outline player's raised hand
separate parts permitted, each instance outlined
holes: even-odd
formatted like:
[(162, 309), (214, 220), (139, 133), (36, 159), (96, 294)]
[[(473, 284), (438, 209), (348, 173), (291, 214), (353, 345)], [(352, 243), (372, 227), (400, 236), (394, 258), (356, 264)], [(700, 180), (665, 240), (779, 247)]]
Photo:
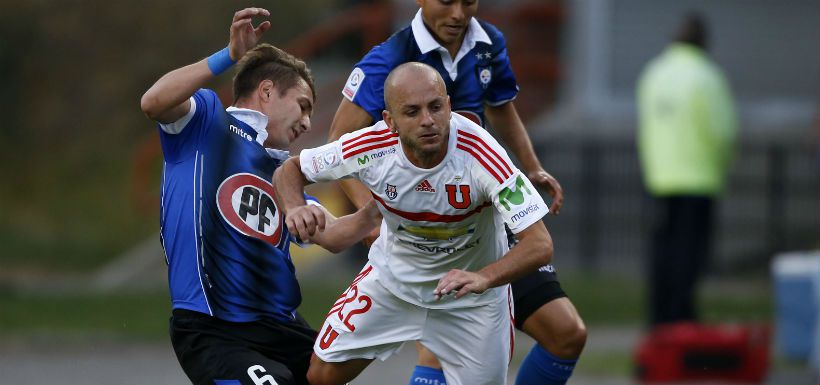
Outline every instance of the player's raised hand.
[(271, 13), (267, 10), (262, 8), (246, 8), (235, 13), (233, 19), (230, 29), (230, 37), (229, 50), (231, 59), (235, 61), (239, 60), (249, 50), (256, 46), (262, 34), (271, 27), (270, 21), (264, 21), (256, 27), (253, 26), (252, 17), (269, 17)]
[(543, 189), (552, 197), (552, 203), (549, 208), (552, 215), (558, 215), (563, 204), (563, 191), (559, 182), (551, 175), (544, 170), (539, 168), (539, 169), (529, 172), (527, 176), (534, 185)]
[(327, 220), (324, 210), (317, 206), (313, 205), (305, 205), (292, 208), (286, 213), (285, 222), (290, 233), (297, 236), (302, 241), (309, 241), (316, 231), (324, 231)]
[(444, 296), (455, 292), (454, 298), (459, 298), (469, 293), (481, 294), (489, 288), (489, 280), (481, 274), (457, 269), (451, 269), (445, 276), (441, 278), (434, 292), (436, 300), (440, 299)]

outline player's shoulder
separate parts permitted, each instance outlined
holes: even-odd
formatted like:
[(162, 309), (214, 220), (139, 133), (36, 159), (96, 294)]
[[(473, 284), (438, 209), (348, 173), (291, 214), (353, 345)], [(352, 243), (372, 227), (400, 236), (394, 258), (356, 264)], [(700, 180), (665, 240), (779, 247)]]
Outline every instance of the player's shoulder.
[(455, 134), (458, 141), (471, 141), (479, 143), (487, 147), (497, 151), (499, 150), (504, 151), (503, 149), (493, 136), (486, 130), (470, 119), (457, 113), (452, 113), (451, 120), (451, 129)]
[(373, 47), (365, 56), (359, 64), (379, 64), (384, 65), (390, 68), (397, 66), (397, 65), (414, 59), (416, 49), (414, 50), (416, 46), (411, 27), (407, 26), (393, 34), (392, 36), (382, 43)]
[(491, 134), (470, 120), (457, 114), (453, 114), (451, 121), (451, 135), (456, 135), (456, 149), (463, 154), (463, 159), (467, 159), (475, 170), (483, 170), (485, 175), (498, 183), (502, 183), (514, 174), (514, 168), (510, 159), (505, 150), (495, 139)]
[(386, 155), (396, 153), (395, 147), (399, 144), (398, 135), (390, 130), (384, 121), (380, 121), (373, 125), (345, 134), (340, 137), (338, 141), (341, 148), (341, 157), (346, 160), (360, 155), (379, 154), (380, 157)]

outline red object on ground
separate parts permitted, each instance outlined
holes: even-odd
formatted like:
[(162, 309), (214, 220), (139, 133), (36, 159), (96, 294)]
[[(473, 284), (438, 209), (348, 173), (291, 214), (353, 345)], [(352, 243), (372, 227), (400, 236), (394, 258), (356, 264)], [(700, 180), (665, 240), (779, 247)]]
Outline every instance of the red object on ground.
[(644, 336), (637, 347), (635, 359), (637, 364), (638, 380), (644, 383), (654, 383), (696, 381), (723, 381), (743, 383), (761, 383), (765, 379), (769, 364), (770, 327), (763, 325), (706, 325), (690, 322), (661, 325)]

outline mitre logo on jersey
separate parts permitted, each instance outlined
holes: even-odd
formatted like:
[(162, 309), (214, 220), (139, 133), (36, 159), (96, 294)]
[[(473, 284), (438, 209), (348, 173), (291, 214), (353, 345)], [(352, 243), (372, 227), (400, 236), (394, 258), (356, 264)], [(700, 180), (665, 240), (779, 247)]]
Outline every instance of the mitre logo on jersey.
[(498, 197), (500, 202), (507, 211), (511, 211), (511, 204), (517, 206), (524, 203), (524, 191), (528, 196), (532, 194), (526, 185), (521, 175), (518, 175), (514, 185), (506, 187), (500, 191)]
[(217, 207), (224, 220), (239, 232), (245, 235), (257, 238), (274, 245), (278, 244), (282, 235), (282, 220), (275, 202), (273, 188), (271, 183), (255, 175), (246, 173), (239, 173), (229, 177), (222, 182), (217, 191)]
[(362, 82), (365, 78), (365, 75), (361, 69), (357, 67), (353, 70), (348, 79), (344, 87), (342, 92), (345, 97), (351, 101), (353, 100)]
[(394, 200), (397, 196), (398, 194), (397, 189), (395, 185), (387, 184), (386, 186), (385, 193), (387, 197), (391, 200)]
[(229, 127), (230, 131), (238, 135), (244, 139), (248, 141), (252, 141), (253, 139), (250, 135), (234, 125), (230, 124)]
[(415, 187), (415, 191), (420, 192), (435, 193), (436, 191), (427, 179), (425, 179)]

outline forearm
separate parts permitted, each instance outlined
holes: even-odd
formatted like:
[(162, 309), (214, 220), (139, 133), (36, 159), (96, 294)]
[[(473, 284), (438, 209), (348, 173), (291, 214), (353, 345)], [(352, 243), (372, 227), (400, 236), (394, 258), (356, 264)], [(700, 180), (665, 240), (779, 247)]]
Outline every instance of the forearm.
[(362, 183), (358, 180), (354, 179), (343, 179), (338, 181), (340, 187), (357, 209), (363, 207), (373, 200), (371, 191)]
[(509, 102), (503, 105), (494, 107), (488, 106), (485, 110), (487, 118), (490, 124), (501, 137), (502, 141), (510, 148), (520, 162), (525, 173), (529, 173), (543, 168), (534, 150), (533, 146), (523, 123), (518, 115), (513, 102)]
[(371, 202), (355, 212), (355, 213), (331, 220), (326, 226), (324, 231), (318, 233), (311, 241), (335, 253), (339, 252), (349, 247), (362, 240), (370, 231), (381, 223), (381, 216), (372, 199)]
[(520, 242), (511, 249), (499, 260), (485, 267), (478, 272), (488, 279), (489, 287), (495, 287), (509, 283), (530, 273), (551, 262), (553, 254), (553, 243), (551, 237), (542, 221), (538, 221), (520, 234)]
[(275, 172), (273, 178), (274, 186), (278, 200), (285, 214), (293, 207), (302, 206), (306, 204), (304, 197), (304, 187), (310, 183), (305, 178), (301, 171), (298, 157), (292, 157), (285, 161)]
[(200, 88), (204, 87), (214, 76), (208, 67), (206, 58), (195, 63), (179, 68), (168, 73), (155, 82), (143, 96), (141, 100), (141, 108), (150, 119), (164, 123), (170, 123), (187, 113), (187, 108), (183, 111), (174, 111), (187, 103), (188, 99)]

